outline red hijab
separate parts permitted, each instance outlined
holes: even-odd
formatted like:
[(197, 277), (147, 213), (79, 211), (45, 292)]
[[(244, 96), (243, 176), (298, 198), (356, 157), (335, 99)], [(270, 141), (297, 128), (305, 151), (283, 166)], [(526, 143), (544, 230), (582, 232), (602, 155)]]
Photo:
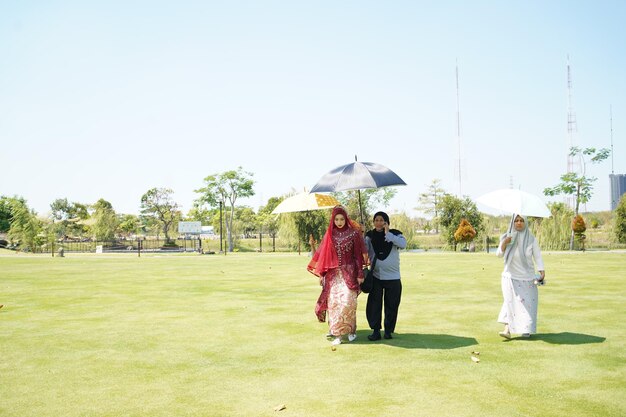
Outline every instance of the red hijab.
[[(318, 276), (324, 276), (328, 270), (339, 267), (337, 252), (332, 240), (333, 230), (339, 230), (335, 224), (335, 218), (338, 214), (342, 214), (346, 221), (344, 226), (341, 230), (346, 228), (353, 229), (360, 233), (360, 226), (349, 218), (346, 210), (341, 206), (335, 206), (332, 212), (330, 221), (326, 232), (318, 249), (315, 253), (311, 261), (307, 267), (309, 271)], [(363, 250), (360, 252), (365, 252), (363, 244)], [(362, 265), (358, 265), (359, 269)], [(361, 239), (356, 240), (361, 241)]]

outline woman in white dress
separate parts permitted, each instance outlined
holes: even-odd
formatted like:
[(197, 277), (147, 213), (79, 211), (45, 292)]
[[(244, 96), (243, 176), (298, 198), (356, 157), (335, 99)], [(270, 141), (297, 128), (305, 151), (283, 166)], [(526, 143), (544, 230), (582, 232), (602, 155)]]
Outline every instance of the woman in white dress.
[[(528, 337), (536, 332), (538, 301), (538, 293), (537, 284), (542, 285), (545, 277), (545, 271), (540, 249), (535, 238), (528, 228), (525, 215), (513, 214), (513, 230), (501, 236), (496, 256), (504, 258), (504, 268), (501, 278), (502, 291), (504, 300), (497, 321), (504, 324), (504, 330), (498, 334), (506, 339), (510, 339), (512, 334), (520, 334), (524, 337)], [(540, 275), (535, 276), (535, 267)]]

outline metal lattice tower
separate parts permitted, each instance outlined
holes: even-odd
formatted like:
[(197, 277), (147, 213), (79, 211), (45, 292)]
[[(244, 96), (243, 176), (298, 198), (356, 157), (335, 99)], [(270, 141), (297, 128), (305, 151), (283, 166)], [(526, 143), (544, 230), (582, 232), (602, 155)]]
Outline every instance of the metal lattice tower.
[(567, 80), (568, 102), (567, 125), (568, 140), (567, 159), (567, 172), (570, 173), (574, 172), (574, 158), (569, 155), (571, 147), (575, 146), (574, 136), (577, 131), (576, 115), (573, 110), (572, 99), (572, 83), (571, 70), (569, 60), (569, 56), (568, 54), (567, 63)]
[(458, 166), (456, 167), (458, 170), (459, 194), (459, 198), (462, 198), (462, 173), (461, 140), (460, 117), (460, 112), (459, 89), (459, 78), (458, 61), (456, 67), (456, 84), (457, 106), (457, 138), (458, 158), (457, 162)]
[(614, 159), (613, 154), (614, 156), (613, 143), (613, 135), (612, 116), (612, 104), (610, 107), (610, 134), (611, 154), (611, 174), (614, 174)]
[[(571, 69), (568, 54), (567, 59), (567, 85), (568, 101), (567, 124), (568, 147), (567, 148), (567, 173), (574, 173), (578, 171), (578, 167), (574, 156), (570, 155), (570, 149), (576, 145), (575, 135), (577, 132), (577, 125), (576, 116), (573, 110), (572, 97), (572, 82)], [(571, 208), (575, 207), (575, 199), (572, 195), (566, 198), (566, 202)]]

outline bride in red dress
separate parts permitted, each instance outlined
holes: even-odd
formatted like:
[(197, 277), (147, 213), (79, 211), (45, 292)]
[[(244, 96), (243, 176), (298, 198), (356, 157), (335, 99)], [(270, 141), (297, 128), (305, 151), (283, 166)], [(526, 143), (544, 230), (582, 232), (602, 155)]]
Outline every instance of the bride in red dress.
[(333, 338), (332, 345), (340, 344), (345, 337), (349, 341), (356, 340), (356, 322), (357, 298), (360, 291), (359, 285), (364, 281), (363, 267), (367, 259), (367, 250), (358, 224), (350, 219), (345, 209), (337, 205), (333, 210), (328, 228), (318, 249), (307, 267), (308, 271), (319, 277), (322, 290), (317, 302), (315, 309), (316, 316), (320, 322), (324, 322), (328, 311), (329, 336)]

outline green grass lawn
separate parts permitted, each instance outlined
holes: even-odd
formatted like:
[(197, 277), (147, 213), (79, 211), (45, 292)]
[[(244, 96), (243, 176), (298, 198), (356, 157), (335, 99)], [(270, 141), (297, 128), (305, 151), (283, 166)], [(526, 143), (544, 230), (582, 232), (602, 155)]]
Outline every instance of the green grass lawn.
[[(625, 308), (626, 252), (544, 253), (548, 284), (540, 290), (538, 334), (529, 340), (503, 341), (496, 333), (502, 329), (496, 321), (501, 302), (500, 283), (501, 259), (482, 253), (403, 253), (401, 258), (404, 290), (395, 339), (372, 343), (366, 340), (365, 295), (359, 297), (358, 340), (332, 351), (324, 336), (328, 326), (317, 323), (313, 310), (320, 289), (314, 277), (304, 270), (309, 257), (295, 254), (244, 253), (223, 255), (69, 255), (63, 258), (0, 252), (0, 258), (0, 391), (0, 416), (483, 416), (626, 416), (626, 341)], [(471, 351), (479, 351), (480, 363), (471, 361)]]

